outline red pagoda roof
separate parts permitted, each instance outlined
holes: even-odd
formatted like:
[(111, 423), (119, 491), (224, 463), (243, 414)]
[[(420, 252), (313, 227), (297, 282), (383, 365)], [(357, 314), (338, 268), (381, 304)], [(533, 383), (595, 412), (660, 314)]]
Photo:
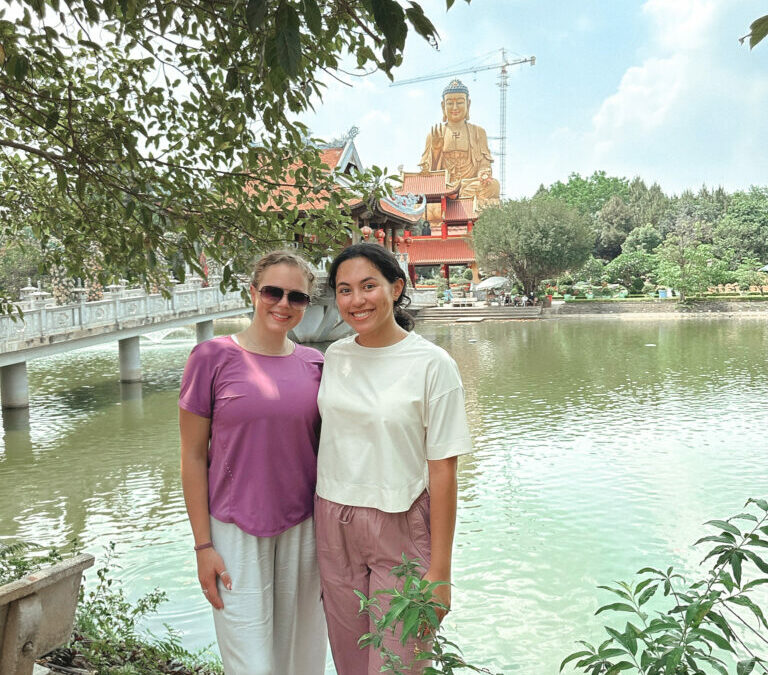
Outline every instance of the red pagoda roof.
[(447, 201), (445, 218), (446, 222), (457, 221), (461, 221), (465, 222), (469, 220), (475, 221), (478, 217), (474, 207), (475, 200), (474, 197), (454, 200), (452, 199)]
[[(290, 164), (283, 179), (284, 183), (281, 190), (275, 190), (281, 193), (285, 201), (281, 208), (287, 209), (296, 208), (301, 211), (320, 210), (326, 208), (330, 194), (327, 190), (321, 190), (313, 194), (307, 195), (306, 201), (298, 202), (299, 189), (295, 187), (295, 173), (303, 164), (297, 161)], [(342, 157), (345, 149), (344, 147), (335, 147), (320, 150), (319, 157), (322, 163), (328, 166), (329, 171), (333, 171)], [(257, 191), (247, 182), (244, 189), (247, 194), (252, 195)], [(267, 209), (273, 209), (278, 207), (271, 196), (266, 205)]]
[(446, 239), (434, 237), (430, 238), (414, 238), (410, 247), (401, 244), (398, 248), (401, 253), (408, 253), (408, 263), (415, 265), (422, 265), (471, 263), (475, 261), (475, 254), (464, 237), (450, 237)]
[(403, 173), (403, 184), (397, 191), (398, 194), (410, 194), (419, 195), (423, 194), (430, 198), (439, 198), (446, 194), (451, 195), (455, 194), (457, 190), (449, 191), (446, 185), (446, 170), (426, 173)]
[(321, 150), (320, 157), (322, 163), (328, 165), (329, 169), (332, 170), (336, 167), (344, 151), (344, 147), (336, 147), (332, 148), (328, 148)]

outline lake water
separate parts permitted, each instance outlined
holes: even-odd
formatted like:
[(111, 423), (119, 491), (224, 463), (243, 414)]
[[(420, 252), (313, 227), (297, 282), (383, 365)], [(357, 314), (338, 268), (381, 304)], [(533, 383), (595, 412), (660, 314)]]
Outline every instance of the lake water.
[[(603, 640), (600, 618), (592, 614), (607, 598), (594, 586), (630, 577), (639, 567), (675, 565), (691, 572), (703, 555), (690, 544), (704, 534), (703, 521), (735, 514), (749, 496), (768, 496), (768, 321), (714, 318), (678, 320), (575, 319), (467, 324), (417, 324), (418, 332), (450, 351), (464, 376), (475, 454), (460, 459), (459, 506), (454, 568), (454, 609), (447, 621), (448, 632), (458, 640), (470, 660), (498, 671), (528, 675), (552, 674), (578, 638)], [(60, 545), (77, 535), (88, 551), (101, 556), (106, 543), (116, 541), (121, 577), (131, 598), (160, 586), (171, 598), (149, 627), (160, 630), (165, 622), (182, 631), (188, 648), (202, 647), (214, 641), (212, 619), (198, 587), (178, 473), (177, 398), (180, 375), (194, 338), (192, 331), (173, 334), (158, 343), (142, 341), (143, 384), (126, 386), (117, 383), (117, 343), (29, 362), (30, 412), (4, 416), (4, 436), (0, 444), (0, 537)], [(236, 322), (217, 324), (218, 334), (238, 330)]]

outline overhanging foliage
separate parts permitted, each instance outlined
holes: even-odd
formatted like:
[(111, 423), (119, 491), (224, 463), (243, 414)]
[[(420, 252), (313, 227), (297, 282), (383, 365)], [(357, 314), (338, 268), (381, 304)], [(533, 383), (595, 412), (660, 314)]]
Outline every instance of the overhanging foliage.
[[(163, 261), (176, 259), (176, 276), (183, 274), (182, 261), (197, 269), (201, 252), (223, 263), (226, 278), (256, 252), (293, 239), (293, 232), (318, 235), (313, 251), (319, 255), (331, 249), (347, 218), (341, 207), (351, 191), (359, 195), (379, 191), (382, 176), (350, 184), (350, 191), (334, 189), (334, 181), (321, 165), (319, 155), (298, 117), (322, 97), (323, 78), (336, 75), (351, 58), (361, 73), (380, 68), (389, 74), (400, 61), (409, 29), (436, 45), (435, 28), (415, 1), (404, 8), (394, 0), (69, 0), (17, 0), (0, 12), (0, 219), (3, 237), (10, 238), (28, 226), (56, 263), (62, 263), (76, 276), (94, 275), (93, 255), (103, 256), (102, 276), (112, 271), (146, 281), (164, 278)], [(325, 192), (325, 207), (308, 214), (296, 206)]]

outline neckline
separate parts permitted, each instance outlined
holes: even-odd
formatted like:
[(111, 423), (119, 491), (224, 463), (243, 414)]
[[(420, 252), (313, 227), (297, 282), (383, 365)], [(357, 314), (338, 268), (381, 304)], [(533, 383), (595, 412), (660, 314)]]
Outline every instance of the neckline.
[(351, 336), (351, 343), (355, 349), (367, 354), (383, 354), (390, 353), (397, 350), (410, 341), (417, 335), (414, 331), (410, 331), (404, 338), (393, 344), (381, 347), (367, 347), (358, 343), (356, 339), (357, 335)]
[(295, 354), (298, 348), (298, 344), (289, 339), (293, 347), (292, 351), (286, 354), (266, 354), (250, 350), (240, 344), (235, 334), (230, 334), (228, 337), (239, 349), (249, 354), (269, 358), (286, 358)]

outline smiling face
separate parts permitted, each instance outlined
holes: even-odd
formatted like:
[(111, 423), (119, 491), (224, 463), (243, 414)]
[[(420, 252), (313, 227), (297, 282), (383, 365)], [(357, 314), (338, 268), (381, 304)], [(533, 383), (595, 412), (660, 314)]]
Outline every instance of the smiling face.
[[(258, 322), (263, 328), (271, 332), (279, 332), (284, 335), (290, 330), (297, 326), (303, 317), (305, 311), (293, 308), (288, 302), (287, 291), (296, 291), (309, 294), (309, 281), (299, 266), (283, 263), (268, 266), (262, 271), (255, 283), (250, 288), (250, 293), (254, 308), (254, 322)], [(259, 295), (258, 290), (266, 286), (274, 286), (285, 290), (280, 301), (274, 304), (266, 303)]]
[(404, 283), (400, 278), (391, 284), (376, 266), (365, 257), (355, 257), (342, 262), (336, 274), (336, 301), (342, 319), (356, 331), (361, 338), (361, 342), (373, 346), (374, 343), (387, 342), (387, 336), (399, 330), (394, 318), (394, 301), (399, 298), (404, 288)]
[(448, 122), (457, 123), (465, 120), (467, 116), (469, 105), (468, 96), (463, 93), (449, 93), (444, 96), (442, 105), (445, 118)]

